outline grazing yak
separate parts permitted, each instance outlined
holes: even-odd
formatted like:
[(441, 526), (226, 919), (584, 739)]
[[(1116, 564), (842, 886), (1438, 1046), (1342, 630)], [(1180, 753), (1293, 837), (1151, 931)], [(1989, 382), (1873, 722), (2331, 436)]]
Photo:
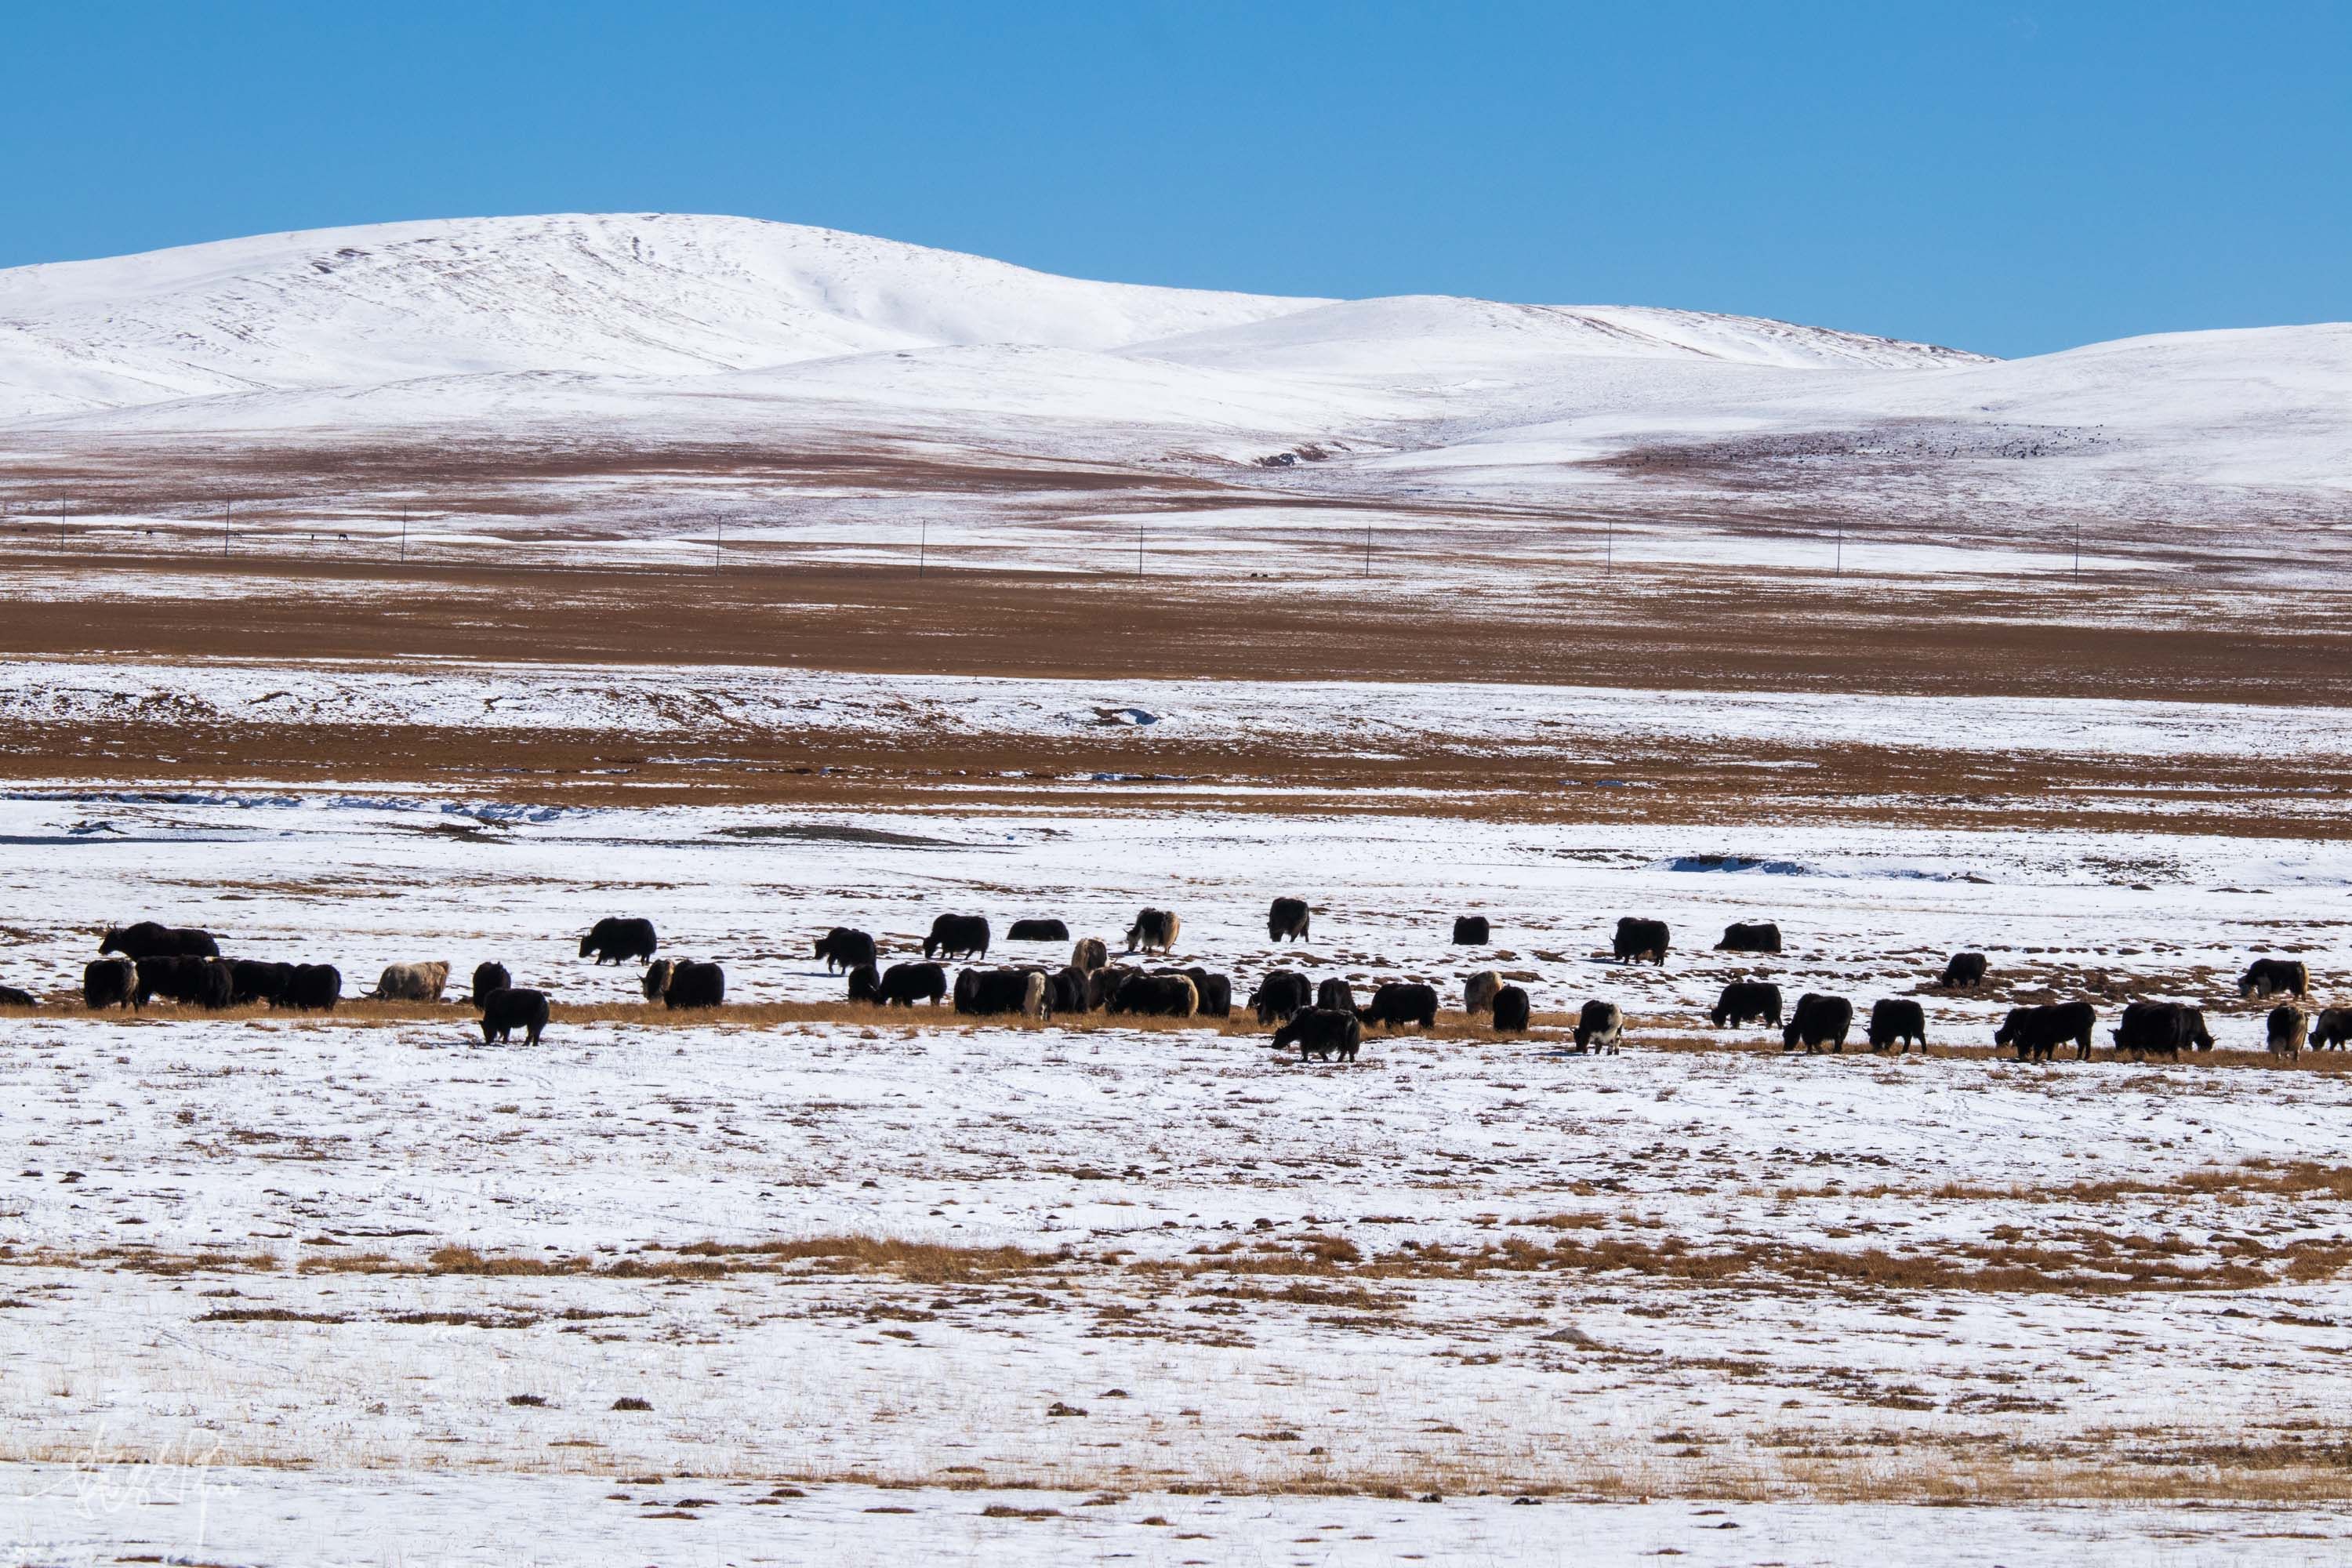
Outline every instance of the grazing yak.
[(1285, 897), (1273, 900), (1268, 917), (1269, 941), (1308, 941), (1311, 914), (1308, 905), (1304, 900)]
[(877, 963), (878, 951), (874, 938), (867, 932), (851, 928), (835, 927), (815, 942), (813, 956), (826, 959), (828, 973), (874, 966)]
[(1618, 1054), (1622, 1039), (1623, 1022), (1621, 1009), (1614, 1004), (1594, 999), (1583, 1003), (1574, 1034), (1576, 1047), (1580, 1054), (1589, 1048), (1597, 1053), (1604, 1049), (1610, 1054)]
[(2077, 1058), (2088, 1058), (2097, 1015), (2090, 1003), (2077, 1002), (2011, 1009), (1993, 1037), (1996, 1047), (2015, 1044), (2018, 1060), (2051, 1060), (2057, 1045), (2071, 1040), (2077, 1046)]
[(1465, 1013), (1473, 1016), (1492, 1013), (1494, 995), (1502, 988), (1501, 976), (1492, 969), (1470, 974), (1465, 981)]
[(854, 967), (848, 972), (846, 1001), (856, 1004), (880, 1005), (883, 1001), (878, 973), (871, 963)]
[(718, 1007), (725, 1001), (725, 973), (719, 963), (682, 959), (673, 962), (661, 999), (670, 1010)]
[(329, 964), (297, 963), (293, 966), (283, 994), (283, 1005), (289, 1009), (304, 1011), (332, 1011), (341, 998), (342, 977), (338, 968)]
[(92, 1011), (130, 1005), (137, 981), (136, 966), (131, 959), (118, 956), (94, 960), (85, 966), (82, 993), (86, 1006)]
[(1211, 973), (1199, 966), (1189, 966), (1180, 972), (1194, 982), (1198, 1016), (1228, 1018), (1232, 1012), (1231, 982), (1228, 976)]
[(1751, 953), (1780, 954), (1782, 950), (1780, 931), (1776, 922), (1734, 922), (1727, 927), (1721, 941), (1717, 945), (1717, 951)]
[(1345, 978), (1328, 977), (1320, 982), (1317, 987), (1314, 1005), (1317, 1008), (1339, 1010), (1353, 1013), (1357, 1010), (1351, 984)]
[(1287, 1021), (1309, 1005), (1311, 989), (1307, 977), (1294, 971), (1277, 970), (1267, 973), (1245, 1004), (1253, 1009), (1261, 1026)]
[(1099, 1011), (1107, 1008), (1127, 979), (1142, 972), (1129, 965), (1107, 964), (1087, 973), (1087, 1010)]
[(1198, 991), (1189, 974), (1172, 971), (1155, 973), (1129, 973), (1108, 1002), (1111, 1013), (1191, 1018), (1200, 1012)]
[(486, 998), (491, 992), (511, 988), (513, 980), (505, 966), (496, 962), (485, 962), (478, 964), (473, 972), (469, 1001), (477, 1012), (483, 1010)]
[(652, 960), (657, 949), (657, 938), (653, 922), (646, 919), (606, 917), (596, 921), (589, 933), (580, 940), (579, 957), (593, 957), (598, 965)]
[(391, 964), (383, 971), (375, 990), (365, 994), (365, 999), (437, 1003), (442, 1000), (451, 965), (446, 961)]
[[(875, 999), (887, 1005), (913, 1006), (918, 1001), (937, 1005), (948, 994), (948, 984), (944, 967), (935, 962), (896, 963), (882, 972), (874, 987)], [(856, 973), (852, 975), (851, 999), (860, 999)]]
[(1948, 990), (1972, 989), (1983, 985), (1989, 969), (1986, 957), (1982, 952), (1964, 952), (1955, 953), (1950, 956), (1937, 983), (1938, 988)]
[(245, 1005), (258, 1002), (275, 1005), (279, 1002), (292, 970), (291, 964), (261, 961), (230, 960), (232, 1005)]
[(1090, 937), (1077, 941), (1073, 947), (1070, 966), (1085, 973), (1091, 973), (1106, 966), (1108, 963), (1108, 948), (1102, 939)]
[(1491, 1027), (1497, 1032), (1524, 1033), (1529, 1026), (1531, 1009), (1528, 994), (1521, 986), (1506, 984), (1497, 991), (1493, 1001)]
[(1752, 1020), (1778, 1026), (1782, 1024), (1783, 999), (1779, 985), (1769, 982), (1740, 981), (1725, 985), (1709, 1018), (1716, 1028), (1738, 1027)]
[(104, 933), (100, 950), (101, 955), (119, 954), (135, 961), (146, 958), (176, 956), (218, 958), (218, 946), (213, 935), (197, 929), (168, 928), (149, 920), (125, 928), (110, 928)]
[(1853, 1009), (1847, 998), (1808, 993), (1801, 996), (1783, 1032), (1784, 1051), (1801, 1047), (1809, 1054), (1816, 1053), (1826, 1045), (1841, 1054), (1853, 1022)]
[(923, 945), (925, 960), (963, 957), (984, 958), (991, 944), (991, 928), (985, 917), (942, 914), (936, 918)]
[(1361, 1021), (1391, 1030), (1408, 1023), (1426, 1029), (1434, 1026), (1440, 1002), (1434, 988), (1425, 984), (1390, 982), (1378, 985), (1369, 1006), (1360, 1011)]
[(2242, 997), (2253, 998), (2274, 994), (2285, 994), (2300, 998), (2308, 995), (2308, 976), (2306, 965), (2298, 960), (2255, 959), (2237, 983)]
[(2179, 1003), (2142, 1001), (2127, 1005), (2112, 1034), (2117, 1054), (2129, 1052), (2137, 1060), (2159, 1054), (2177, 1060), (2183, 1047), (2211, 1050), (2214, 1041), (2206, 1030), (2202, 1010)]
[(1906, 1054), (1910, 1045), (1916, 1043), (1924, 1056), (1927, 1046), (1924, 1010), (1919, 1003), (1910, 999), (1881, 998), (1873, 1005), (1868, 1028), (1868, 1043), (1874, 1053), (1895, 1045), (1898, 1054)]
[(1457, 916), (1453, 922), (1452, 942), (1455, 945), (1486, 945), (1491, 941), (1489, 921), (1486, 916)]
[(181, 955), (161, 955), (136, 961), (136, 980), (132, 997), (134, 1008), (142, 1008), (156, 997), (216, 1011), (231, 1005), (233, 984), (229, 965), (219, 959)]
[(660, 1002), (671, 1009), (719, 1006), (724, 1000), (725, 981), (723, 968), (715, 963), (702, 963), (688, 958), (656, 960), (649, 965), (640, 984), (647, 1002)]
[(1048, 1016), (1045, 978), (1042, 972), (1001, 968), (985, 970), (966, 968), (957, 973), (952, 1002), (956, 1013), (972, 1016), (1016, 1015), (1039, 1019)]
[(1669, 948), (1670, 933), (1667, 924), (1662, 921), (1624, 917), (1617, 922), (1612, 949), (1616, 961), (1629, 963), (1644, 960), (1662, 965)]
[(14, 986), (0, 985), (0, 1006), (25, 1008), (37, 1008), (39, 1005), (37, 999), (29, 993)]
[(480, 1022), (485, 1044), (508, 1042), (514, 1028), (524, 1029), (527, 1046), (537, 1046), (550, 1019), (550, 1005), (546, 994), (535, 989), (499, 988), (485, 994), (479, 1000), (482, 1015)]
[(2340, 1048), (2352, 1042), (2352, 1008), (2335, 1007), (2322, 1009), (2309, 1034), (2308, 1042), (2311, 1049)]
[(1301, 1059), (1327, 1060), (1335, 1054), (1343, 1063), (1355, 1061), (1362, 1040), (1362, 1025), (1353, 1013), (1324, 1008), (1311, 1008), (1299, 1011), (1283, 1025), (1273, 1037), (1272, 1048), (1283, 1049), (1296, 1044), (1301, 1051)]
[(1068, 929), (1064, 921), (1048, 918), (1031, 918), (1014, 921), (1007, 932), (1007, 940), (1017, 942), (1065, 942), (1070, 940)]
[(1088, 973), (1073, 966), (1066, 966), (1058, 970), (1046, 973), (1047, 1000), (1052, 1015), (1084, 1014), (1090, 1011)]
[(2300, 1006), (2285, 1003), (2273, 1009), (2266, 1019), (2266, 1046), (2270, 1053), (2298, 1057), (2306, 1040), (2309, 1016)]
[(1144, 908), (1126, 933), (1126, 952), (1156, 951), (1164, 955), (1171, 950), (1181, 931), (1181, 918), (1172, 911)]

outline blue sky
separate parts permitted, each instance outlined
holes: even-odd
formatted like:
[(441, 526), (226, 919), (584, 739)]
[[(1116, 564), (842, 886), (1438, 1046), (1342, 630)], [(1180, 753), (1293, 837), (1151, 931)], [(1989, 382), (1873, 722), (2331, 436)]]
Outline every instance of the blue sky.
[(2352, 318), (2352, 5), (64, 5), (30, 1), (1, 10), (0, 266), (112, 254), (243, 234), (396, 218), (567, 210), (703, 210), (819, 224), (981, 253), (1069, 275), (1288, 293), (1445, 292), (1557, 303), (1631, 302), (1762, 314), (2018, 355), (2137, 332)]

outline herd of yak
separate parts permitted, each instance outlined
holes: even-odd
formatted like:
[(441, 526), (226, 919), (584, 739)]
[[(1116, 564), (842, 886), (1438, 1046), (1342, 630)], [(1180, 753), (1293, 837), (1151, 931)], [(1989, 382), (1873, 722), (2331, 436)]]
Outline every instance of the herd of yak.
[[(1093, 1012), (1171, 1017), (1231, 1017), (1234, 1006), (1230, 978), (1198, 966), (1146, 968), (1116, 962), (1100, 938), (1076, 941), (1067, 964), (961, 969), (950, 984), (943, 960), (986, 958), (992, 931), (983, 916), (940, 915), (923, 944), (923, 960), (880, 966), (877, 940), (863, 931), (835, 927), (816, 942), (814, 955), (847, 974), (847, 1000), (874, 1006), (952, 1001), (957, 1014), (1039, 1018)], [(84, 974), (83, 998), (89, 1008), (143, 1007), (155, 998), (211, 1009), (260, 1003), (295, 1010), (331, 1010), (341, 997), (341, 974), (331, 965), (223, 959), (212, 934), (148, 922), (109, 930)], [(1382, 982), (1361, 1006), (1349, 981), (1273, 969), (1244, 1002), (1281, 1050), (1297, 1045), (1303, 1058), (1354, 1060), (1366, 1026), (1433, 1027), (1441, 1000), (1426, 983)], [(655, 957), (659, 940), (649, 920), (606, 918), (580, 940), (579, 955), (604, 963), (645, 963), (644, 995), (672, 1009), (714, 1007), (725, 1000), (725, 972), (718, 963)], [(1790, 1008), (1770, 981), (1737, 980), (1725, 986), (1709, 1019), (1719, 1029), (1760, 1023), (1781, 1028), (1784, 1050), (1843, 1050), (1856, 1017), (1849, 999), (1806, 992)], [(2242, 997), (2288, 996), (2267, 1016), (2268, 1048), (2286, 1055), (2352, 1043), (2352, 1008), (2307, 1009), (2308, 969), (2300, 960), (2256, 958), (2238, 983)], [(2097, 1019), (2092, 1004), (2081, 1001), (2012, 1008), (1993, 1037), (2022, 1060), (2050, 1060), (2064, 1044), (2089, 1057)], [(2131, 1002), (2112, 1032), (2116, 1050), (2141, 1058), (2213, 1048), (2201, 1009), (2178, 1002)], [(475, 968), (470, 994), (487, 1043), (506, 1041), (518, 1030), (536, 1045), (551, 1016), (545, 992), (516, 986), (504, 965), (488, 961)], [(1486, 969), (1465, 981), (1464, 1011), (1500, 1033), (1526, 1032), (1531, 1016), (1528, 992)], [(1883, 997), (1872, 1005), (1865, 1037), (1872, 1051), (1927, 1049), (1926, 1015), (1917, 1000)], [(439, 1003), (448, 984), (451, 965), (436, 962), (389, 965), (364, 998)], [(1612, 952), (1618, 963), (1664, 964), (1672, 939), (1664, 921), (1620, 919)], [(1617, 1005), (1595, 999), (1583, 1004), (1573, 1036), (1577, 1050), (1616, 1051), (1625, 1026)], [(1170, 910), (1145, 908), (1127, 932), (1125, 956), (1171, 953), (1181, 923)], [(1782, 939), (1774, 922), (1739, 922), (1727, 927), (1717, 951), (1778, 955)], [(1283, 897), (1268, 911), (1270, 941), (1307, 941), (1312, 915), (1305, 900)], [(1978, 991), (1989, 978), (1983, 953), (1953, 954), (1936, 984), (1948, 993)], [(1014, 921), (1008, 940), (1025, 942), (1070, 941), (1061, 920)], [(1463, 916), (1454, 922), (1453, 942), (1475, 947), (1492, 940), (1485, 916)], [(32, 995), (0, 985), (0, 1005), (34, 1006)]]

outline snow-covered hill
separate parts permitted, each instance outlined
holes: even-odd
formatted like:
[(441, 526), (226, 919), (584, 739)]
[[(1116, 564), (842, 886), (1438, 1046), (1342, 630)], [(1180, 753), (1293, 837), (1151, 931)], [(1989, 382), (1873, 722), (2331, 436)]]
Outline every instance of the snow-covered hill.
[(125, 258), (0, 270), (0, 419), (261, 390), (362, 389), (425, 378), (544, 373), (669, 378), (874, 353), (988, 345), (1121, 353), (1248, 373), (1322, 374), (1384, 361), (1456, 367), (1580, 357), (1688, 358), (1751, 365), (1938, 365), (1975, 356), (1769, 322), (1656, 310), (1570, 311), (1438, 298), (1345, 303), (1071, 280), (973, 257), (828, 230), (723, 216), (606, 215), (401, 223), (241, 239)]
[[(501, 518), (659, 538), (726, 514), (730, 535), (773, 516), (779, 484), (801, 486), (803, 520), (886, 539), (920, 512), (970, 522), (1047, 524), (1034, 548), (997, 531), (988, 549), (1061, 558), (1067, 527), (1150, 512), (1173, 535), (1188, 515), (1218, 550), (1234, 504), (1363, 511), (1390, 506), (1440, 560), (1456, 549), (1437, 531), (1482, 509), (1523, 529), (1487, 551), (1574, 552), (1601, 513), (1652, 525), (1672, 559), (1730, 560), (1706, 531), (1873, 529), (1909, 548), (2034, 551), (2082, 522), (2147, 560), (2239, 548), (2248, 524), (2303, 523), (2328, 548), (2352, 482), (2352, 325), (2146, 337), (2019, 362), (1780, 321), (1646, 308), (1521, 305), (1431, 295), (1337, 301), (1071, 280), (969, 256), (822, 229), (712, 216), (601, 215), (413, 222), (242, 239), (126, 258), (0, 270), (0, 509), (55, 505), (59, 471), (107, 477), (87, 516), (168, 521), (210, 503), (194, 479), (231, 471), (223, 491), (290, 516), (378, 516), (390, 484), (491, 527)], [(820, 451), (878, 466), (854, 488), (794, 477), (791, 453)], [(558, 447), (572, 454), (556, 474), (538, 456)]]

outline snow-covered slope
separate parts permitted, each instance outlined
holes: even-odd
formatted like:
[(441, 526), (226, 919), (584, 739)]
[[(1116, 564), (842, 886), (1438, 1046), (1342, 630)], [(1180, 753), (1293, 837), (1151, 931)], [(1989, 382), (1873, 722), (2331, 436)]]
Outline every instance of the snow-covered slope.
[(1753, 366), (1943, 366), (1976, 356), (1772, 322), (1660, 310), (1559, 310), (1424, 297), (1344, 303), (1073, 280), (969, 256), (823, 229), (721, 216), (607, 215), (414, 222), (256, 237), (116, 258), (0, 270), (0, 419), (261, 390), (362, 389), (424, 378), (551, 373), (666, 378), (926, 349), (1000, 345), (1125, 354), (1253, 375), (1442, 373), (1475, 375), (1580, 359), (1684, 359)]

